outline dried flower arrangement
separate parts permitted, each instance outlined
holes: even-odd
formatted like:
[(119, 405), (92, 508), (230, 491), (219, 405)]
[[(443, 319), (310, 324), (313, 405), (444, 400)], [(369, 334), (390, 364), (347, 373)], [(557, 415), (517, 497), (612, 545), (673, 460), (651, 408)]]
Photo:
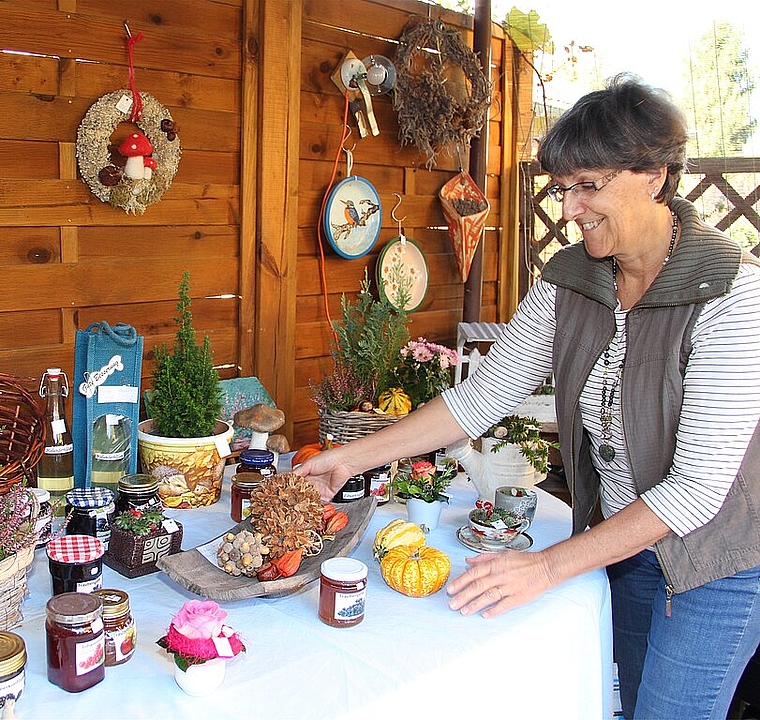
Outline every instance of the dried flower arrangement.
[(12, 487), (10, 491), (0, 497), (0, 561), (36, 545), (37, 537), (35, 523), (38, 505), (34, 496), (24, 485), (17, 484)]
[(394, 108), (398, 113), (400, 145), (414, 144), (427, 159), (428, 170), (435, 164), (435, 157), (446, 145), (453, 144), (460, 153), (480, 131), (486, 121), (491, 99), (491, 84), (483, 71), (479, 58), (462, 40), (460, 33), (456, 29), (448, 28), (437, 18), (411, 22), (401, 35), (396, 56), (397, 82), (394, 92)]

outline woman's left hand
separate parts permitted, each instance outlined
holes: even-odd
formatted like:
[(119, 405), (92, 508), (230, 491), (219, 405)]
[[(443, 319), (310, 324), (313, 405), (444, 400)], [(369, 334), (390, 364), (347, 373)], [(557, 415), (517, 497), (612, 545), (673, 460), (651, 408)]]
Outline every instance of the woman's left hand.
[(448, 585), (447, 592), (451, 597), (449, 607), (467, 616), (482, 611), (482, 615), (487, 618), (494, 617), (508, 610), (531, 601), (554, 585), (548, 565), (542, 553), (525, 553), (509, 550), (496, 554), (486, 554), (465, 558), (470, 568)]

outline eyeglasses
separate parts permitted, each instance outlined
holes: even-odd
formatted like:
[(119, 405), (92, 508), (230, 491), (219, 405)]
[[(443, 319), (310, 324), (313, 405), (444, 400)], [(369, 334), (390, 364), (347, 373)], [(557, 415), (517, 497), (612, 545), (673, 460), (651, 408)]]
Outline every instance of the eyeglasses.
[(556, 184), (546, 188), (547, 194), (554, 200), (559, 203), (563, 202), (564, 197), (567, 192), (572, 191), (575, 196), (582, 200), (589, 200), (593, 198), (595, 194), (610, 182), (622, 172), (621, 170), (615, 170), (595, 181), (589, 181), (579, 182), (567, 187), (562, 187)]

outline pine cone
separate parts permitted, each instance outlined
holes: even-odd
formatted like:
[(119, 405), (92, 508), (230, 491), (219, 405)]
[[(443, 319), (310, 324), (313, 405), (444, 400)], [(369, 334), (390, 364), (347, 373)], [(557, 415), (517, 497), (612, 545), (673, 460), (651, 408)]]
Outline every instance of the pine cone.
[(318, 534), (321, 524), (323, 510), (321, 500), (317, 491), (308, 481), (294, 473), (283, 473), (266, 479), (251, 491), (250, 505), (251, 519), (255, 532), (261, 533), (264, 543), (269, 547), (271, 558), (275, 559), (287, 552), (301, 548), (308, 551), (314, 541), (314, 531)]

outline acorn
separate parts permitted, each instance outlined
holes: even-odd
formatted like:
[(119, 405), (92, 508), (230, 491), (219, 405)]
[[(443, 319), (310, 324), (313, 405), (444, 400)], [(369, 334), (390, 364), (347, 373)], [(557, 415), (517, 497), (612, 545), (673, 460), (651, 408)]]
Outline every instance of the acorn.
[(113, 165), (108, 165), (101, 169), (98, 175), (99, 181), (105, 186), (112, 187), (116, 185), (120, 182), (122, 175), (121, 169)]

